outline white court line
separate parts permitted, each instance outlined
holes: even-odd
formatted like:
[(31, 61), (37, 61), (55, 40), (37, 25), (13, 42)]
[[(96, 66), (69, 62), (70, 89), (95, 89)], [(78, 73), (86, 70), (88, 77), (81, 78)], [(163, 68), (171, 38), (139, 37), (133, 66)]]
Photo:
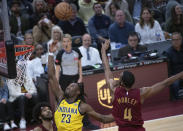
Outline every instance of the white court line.
[[(148, 122), (152, 122), (157, 120), (161, 120), (170, 118), (174, 118), (183, 116), (183, 113), (182, 115), (178, 115), (166, 117), (156, 119), (145, 121), (147, 123)], [(105, 130), (108, 129), (106, 130), (111, 129), (117, 129), (118, 126), (113, 126), (115, 127), (110, 127), (96, 130), (92, 130), (95, 131)]]

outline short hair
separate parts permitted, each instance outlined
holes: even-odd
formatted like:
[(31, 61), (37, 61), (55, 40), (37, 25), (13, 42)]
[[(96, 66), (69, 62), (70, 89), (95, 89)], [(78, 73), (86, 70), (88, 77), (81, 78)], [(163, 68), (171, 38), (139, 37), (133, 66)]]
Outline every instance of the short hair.
[(35, 120), (40, 123), (41, 123), (41, 121), (39, 117), (41, 114), (42, 109), (40, 108), (45, 107), (49, 107), (51, 110), (51, 107), (48, 103), (44, 102), (40, 102), (42, 103), (38, 103), (33, 109), (33, 116), (34, 120)]
[(135, 78), (132, 72), (128, 71), (123, 71), (121, 75), (120, 76), (120, 85), (123, 85), (127, 88), (131, 88), (133, 85), (135, 81)]
[(64, 33), (63, 38), (67, 38), (71, 40), (72, 42), (72, 36), (69, 34), (65, 34)]
[(77, 6), (73, 3), (70, 4), (70, 5), (72, 9), (72, 10), (77, 11)]
[(31, 32), (26, 32), (24, 35), (24, 41), (26, 39), (27, 35), (31, 35), (33, 38), (33, 33)]
[(182, 36), (180, 32), (174, 32), (173, 31), (172, 36), (177, 35), (179, 35), (181, 38)]
[(84, 91), (84, 83), (83, 82), (81, 83), (77, 83), (78, 86), (80, 91), (80, 95), (76, 98), (81, 100), (84, 102), (85, 102), (85, 97), (86, 95)]
[(95, 2), (93, 5), (93, 10), (95, 6), (96, 5), (100, 4), (101, 5), (99, 2)]

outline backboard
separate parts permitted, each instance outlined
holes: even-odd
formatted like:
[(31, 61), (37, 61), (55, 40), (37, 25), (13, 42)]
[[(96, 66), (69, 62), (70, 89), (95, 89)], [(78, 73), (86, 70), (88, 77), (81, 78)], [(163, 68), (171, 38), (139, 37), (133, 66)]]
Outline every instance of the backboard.
[(12, 40), (11, 39), (9, 27), (9, 24), (7, 6), (6, 0), (2, 0), (0, 3), (0, 35), (0, 75), (10, 78), (15, 78), (16, 76), (16, 68), (15, 57), (14, 44)]

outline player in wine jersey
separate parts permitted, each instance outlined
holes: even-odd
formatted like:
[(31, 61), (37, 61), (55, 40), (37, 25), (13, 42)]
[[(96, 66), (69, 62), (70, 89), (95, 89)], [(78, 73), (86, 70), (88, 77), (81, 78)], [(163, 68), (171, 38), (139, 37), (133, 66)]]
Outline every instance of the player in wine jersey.
[[(49, 85), (51, 88), (58, 102), (59, 101), (60, 101), (54, 115), (55, 122), (57, 127), (58, 131), (81, 131), (83, 126), (82, 120), (84, 115), (87, 114), (95, 119), (104, 123), (113, 122), (114, 120), (112, 114), (108, 115), (103, 115), (96, 112), (95, 112), (91, 106), (82, 101), (82, 99), (84, 96), (84, 87), (77, 83), (71, 83), (66, 89), (64, 94), (60, 87), (59, 89), (59, 84), (56, 78), (55, 73), (54, 58), (53, 53), (49, 53), (48, 62), (48, 69)], [(54, 52), (56, 50), (55, 49), (51, 44), (50, 48), (50, 52)]]
[(143, 124), (144, 122), (142, 118), (141, 109), (141, 104), (143, 104), (144, 100), (153, 95), (159, 92), (164, 88), (167, 87), (172, 84), (175, 80), (179, 79), (183, 79), (183, 72), (182, 72), (163, 81), (155, 84), (149, 87), (137, 88), (133, 88), (133, 85), (135, 81), (135, 77), (134, 77), (133, 73), (132, 73), (128, 71), (123, 71), (120, 75), (119, 81), (117, 81), (113, 80), (113, 76), (111, 71), (110, 70), (109, 63), (106, 54), (106, 50), (108, 49), (110, 41), (106, 41), (102, 46), (102, 50), (101, 50), (105, 73), (106, 82), (110, 89), (112, 93), (113, 106), (112, 113), (116, 122), (116, 123), (119, 127), (119, 131), (145, 131), (144, 127), (143, 129)]

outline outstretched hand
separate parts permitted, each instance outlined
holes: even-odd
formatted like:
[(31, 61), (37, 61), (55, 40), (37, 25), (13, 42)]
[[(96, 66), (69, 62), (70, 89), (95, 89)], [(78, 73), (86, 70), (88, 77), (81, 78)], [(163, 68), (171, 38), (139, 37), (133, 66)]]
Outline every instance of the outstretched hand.
[(57, 49), (57, 44), (56, 46), (57, 42), (58, 41), (54, 41), (53, 43), (49, 45), (49, 52), (54, 53)]
[(105, 42), (106, 43), (102, 44), (102, 47), (101, 52), (104, 52), (109, 48), (110, 40), (105, 40)]

